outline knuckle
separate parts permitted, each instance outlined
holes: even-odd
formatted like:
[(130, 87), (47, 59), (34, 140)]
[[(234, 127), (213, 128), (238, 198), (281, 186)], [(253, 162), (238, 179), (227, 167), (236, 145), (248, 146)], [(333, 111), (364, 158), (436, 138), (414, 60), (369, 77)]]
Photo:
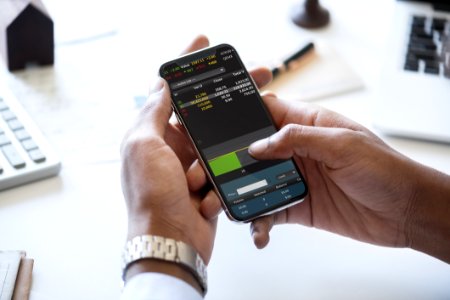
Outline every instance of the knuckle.
[(146, 152), (157, 147), (161, 146), (161, 141), (159, 137), (155, 136), (143, 136), (138, 133), (134, 131), (127, 134), (122, 142), (121, 147), (121, 154), (124, 158), (137, 155), (145, 149)]
[(286, 141), (287, 141), (291, 144), (295, 143), (299, 138), (301, 135), (303, 131), (303, 126), (300, 126), (296, 124), (289, 124), (284, 127), (283, 128), (283, 133), (282, 135)]
[(159, 102), (159, 92), (151, 94), (150, 94), (147, 99), (141, 110), (140, 114), (143, 115), (145, 115), (150, 112), (153, 111), (158, 104)]
[(267, 91), (263, 92), (262, 97), (267, 98), (277, 98), (277, 95), (273, 92), (269, 90), (270, 91)]
[(122, 142), (121, 147), (121, 151), (122, 157), (134, 156), (134, 154), (138, 151), (141, 146), (141, 140), (137, 138), (134, 134), (127, 134), (127, 135)]
[(221, 203), (219, 198), (216, 193), (212, 190), (209, 193), (209, 200), (212, 205), (212, 206), (216, 211), (221, 209)]
[(268, 142), (267, 148), (268, 152), (277, 157), (278, 158), (287, 158), (292, 156), (297, 144), (301, 134), (302, 134), (303, 128), (301, 125), (291, 124), (287, 124), (286, 126), (282, 127), (278, 133), (269, 137)]
[(348, 129), (341, 129), (337, 137), (341, 142), (340, 143), (341, 145), (345, 145), (346, 147), (350, 145), (356, 145), (362, 142), (362, 136), (356, 131)]
[(208, 219), (212, 219), (216, 217), (222, 210), (221, 202), (215, 193), (216, 192), (210, 191), (204, 200), (201, 204), (201, 210), (203, 215)]
[(335, 157), (341, 157), (346, 156), (350, 152), (349, 149), (354, 149), (363, 143), (364, 137), (360, 132), (356, 131), (350, 129), (342, 128), (335, 134), (330, 142), (332, 143), (331, 147), (331, 151), (332, 151)]

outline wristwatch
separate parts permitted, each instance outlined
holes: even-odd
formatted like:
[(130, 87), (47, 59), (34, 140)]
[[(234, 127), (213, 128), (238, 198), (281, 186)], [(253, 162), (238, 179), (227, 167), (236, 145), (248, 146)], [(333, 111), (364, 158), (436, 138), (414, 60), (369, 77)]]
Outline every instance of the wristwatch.
[(175, 263), (179, 264), (193, 275), (197, 280), (205, 296), (207, 289), (207, 276), (206, 267), (200, 255), (190, 246), (183, 242), (168, 238), (152, 235), (141, 235), (135, 237), (127, 242), (123, 254), (123, 267), (122, 280), (125, 282), (126, 273), (131, 264), (140, 260), (147, 259), (156, 259)]

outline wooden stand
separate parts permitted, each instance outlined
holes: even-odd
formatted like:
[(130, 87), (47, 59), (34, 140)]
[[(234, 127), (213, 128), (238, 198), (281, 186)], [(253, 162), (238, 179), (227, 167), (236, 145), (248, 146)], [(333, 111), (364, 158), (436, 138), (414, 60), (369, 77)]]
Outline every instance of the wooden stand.
[(54, 63), (54, 30), (53, 22), (50, 17), (41, 0), (0, 0), (0, 53), (4, 59), (9, 70), (12, 71), (25, 68), (28, 63), (47, 65)]
[(292, 17), (292, 21), (297, 25), (304, 28), (313, 29), (323, 27), (329, 23), (330, 19), (330, 15), (328, 10), (324, 8), (320, 5), (319, 0), (305, 0), (303, 4), (296, 7), (293, 12)]

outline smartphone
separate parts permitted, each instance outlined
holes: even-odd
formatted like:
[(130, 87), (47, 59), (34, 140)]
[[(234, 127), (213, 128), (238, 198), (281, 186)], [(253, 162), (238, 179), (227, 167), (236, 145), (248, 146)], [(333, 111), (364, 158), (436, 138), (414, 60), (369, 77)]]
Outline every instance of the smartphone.
[(256, 86), (234, 48), (226, 43), (192, 53), (163, 64), (160, 69), (160, 76), (168, 82), (171, 92), (173, 108), (178, 120), (186, 129), (204, 167), (222, 202), (222, 206), (230, 219), (239, 222), (247, 222), (261, 216), (275, 212), (302, 201), (307, 193), (307, 186), (298, 168), (292, 159), (284, 160), (256, 160), (248, 152), (248, 148), (253, 142), (274, 134), (277, 130), (264, 104)]

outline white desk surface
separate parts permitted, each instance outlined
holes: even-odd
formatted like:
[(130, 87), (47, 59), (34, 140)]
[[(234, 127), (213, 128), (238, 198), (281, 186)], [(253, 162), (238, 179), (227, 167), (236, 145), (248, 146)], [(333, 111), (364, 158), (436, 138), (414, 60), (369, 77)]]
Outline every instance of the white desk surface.
[[(199, 32), (210, 36), (212, 44), (226, 42), (236, 46), (245, 61), (256, 61), (279, 55), (281, 49), (298, 45), (306, 38), (327, 40), (363, 79), (365, 86), (363, 90), (322, 100), (317, 103), (338, 111), (370, 127), (370, 102), (376, 98), (376, 85), (394, 4), (391, 0), (367, 1), (350, 0), (322, 1), (332, 12), (332, 24), (326, 29), (310, 32), (297, 28), (289, 22), (289, 10), (295, 0), (263, 1), (258, 2), (233, 0), (223, 2), (197, 1), (111, 1), (54, 1), (47, 1), (56, 22), (57, 43), (55, 67), (30, 69), (12, 74), (2, 72), (11, 87), (61, 155), (63, 162), (61, 174), (57, 177), (0, 193), (0, 249), (25, 249), (34, 260), (32, 299), (116, 299), (120, 292), (120, 252), (125, 239), (126, 219), (120, 184), (119, 143), (136, 112), (132, 96), (145, 93), (160, 64), (176, 56), (181, 48)], [(210, 291), (206, 299), (450, 299), (450, 266), (429, 256), (406, 249), (390, 249), (364, 244), (321, 231), (297, 226), (281, 226), (273, 230), (271, 243), (266, 250), (256, 250), (252, 244), (247, 225), (235, 225), (221, 215), (214, 254), (209, 269)], [(414, 159), (450, 174), (450, 146), (395, 138), (383, 137), (390, 145)], [(67, 43), (83, 33), (79, 24), (91, 29), (91, 34), (106, 33), (105, 37), (82, 43)]]

